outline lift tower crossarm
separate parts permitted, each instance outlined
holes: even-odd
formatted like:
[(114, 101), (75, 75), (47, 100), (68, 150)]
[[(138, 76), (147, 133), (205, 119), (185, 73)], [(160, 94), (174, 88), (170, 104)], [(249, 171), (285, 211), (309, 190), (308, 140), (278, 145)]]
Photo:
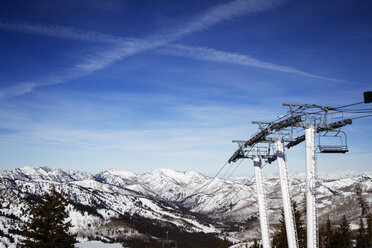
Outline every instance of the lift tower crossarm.
[[(330, 111), (338, 111), (335, 107), (317, 105), (313, 104), (295, 104), (283, 103), (283, 106), (288, 106), (291, 116), (295, 117), (299, 115), (304, 115), (304, 120), (293, 125), (295, 126), (305, 128), (305, 134), (298, 137), (292, 142), (287, 143), (286, 148), (288, 149), (299, 144), (305, 140), (306, 160), (306, 199), (307, 205), (306, 209), (307, 235), (307, 248), (317, 248), (319, 244), (318, 243), (317, 226), (318, 227), (317, 219), (316, 198), (316, 166), (315, 143), (315, 137), (317, 133), (332, 131), (336, 131), (341, 132), (341, 128), (352, 123), (352, 119), (344, 119), (340, 118), (341, 120), (336, 122), (328, 123), (328, 116)], [(342, 147), (339, 149), (325, 149), (321, 150), (319, 145), (319, 150), (323, 153), (327, 152), (338, 153), (343, 153), (347, 152), (347, 147)], [(298, 110), (302, 108), (302, 112), (294, 111), (294, 107), (298, 107)], [(314, 111), (308, 111), (308, 109), (321, 109)]]
[(238, 160), (240, 158), (245, 158), (245, 156), (244, 156), (242, 148), (241, 147), (235, 151), (233, 155), (232, 155), (228, 161), (229, 165), (232, 162), (234, 162)]
[(296, 138), (295, 139), (294, 141), (290, 141), (286, 146), (287, 149), (291, 149), (290, 148), (299, 144), (305, 140), (305, 135), (302, 135)]
[(327, 131), (335, 129), (340, 128), (347, 125), (352, 124), (352, 119), (344, 119), (344, 120), (336, 122), (331, 123), (326, 125), (318, 125), (317, 130), (315, 131), (320, 132)]
[(281, 104), (284, 106), (292, 107), (290, 106), (294, 107), (298, 107), (313, 108), (321, 108), (323, 110), (327, 109), (328, 110), (335, 110), (335, 107), (324, 106), (312, 104), (296, 104), (286, 103)]
[(268, 128), (266, 128), (264, 129), (255, 135), (249, 140), (244, 144), (244, 147), (246, 147), (254, 145), (256, 143), (257, 143), (265, 138), (269, 133), (269, 132)]

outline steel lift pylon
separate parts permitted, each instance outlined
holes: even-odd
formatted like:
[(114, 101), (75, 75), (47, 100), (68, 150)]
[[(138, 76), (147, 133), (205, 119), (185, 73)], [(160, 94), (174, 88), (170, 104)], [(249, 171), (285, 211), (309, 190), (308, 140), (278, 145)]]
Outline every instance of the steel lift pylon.
[(266, 202), (265, 193), (262, 175), (262, 165), (260, 156), (255, 156), (253, 159), (254, 168), (256, 184), (256, 188), (258, 201), (259, 210), (260, 224), (261, 232), (263, 247), (266, 248), (270, 248), (271, 246), (270, 238), (269, 233), (269, 227), (267, 215), (267, 209)]
[(262, 158), (268, 158), (268, 156), (258, 148), (254, 149), (250, 149), (248, 152), (243, 149), (243, 145), (247, 141), (232, 141), (238, 144), (240, 148), (235, 152), (229, 160), (228, 163), (235, 162), (241, 158), (248, 158), (253, 160), (254, 170), (256, 185), (257, 199), (259, 211), (260, 226), (262, 241), (263, 248), (271, 248), (271, 244), (269, 232), (269, 226), (267, 212), (267, 205), (264, 186), (264, 183), (262, 175), (262, 161), (261, 163)]
[(306, 212), (307, 220), (306, 218), (307, 228), (307, 247), (314, 248), (318, 247), (317, 230), (318, 225), (317, 221), (316, 198), (316, 172), (315, 137), (315, 129), (314, 125), (309, 125), (305, 130), (305, 140), (306, 146), (305, 150), (306, 156)]
[(283, 140), (278, 140), (275, 142), (276, 148), (276, 155), (278, 163), (279, 175), (281, 188), (283, 205), (285, 222), (287, 236), (288, 248), (298, 248), (298, 242), (295, 223), (294, 216), (290, 196), (289, 184), (288, 177), (287, 168), (284, 151), (284, 144)]
[[(283, 103), (283, 106), (289, 106), (291, 115), (294, 116), (293, 107), (299, 107), (306, 111), (302, 114), (306, 117), (302, 123), (296, 123), (296, 127), (301, 127), (305, 129), (305, 135), (297, 137), (295, 141), (287, 145), (288, 148), (296, 145), (304, 141), (305, 141), (306, 174), (306, 213), (307, 235), (307, 248), (319, 248), (318, 237), (318, 222), (317, 218), (316, 195), (317, 190), (316, 187), (316, 154), (315, 137), (317, 133), (332, 131), (337, 130), (340, 132), (340, 128), (347, 125), (352, 124), (352, 119), (342, 119), (339, 121), (328, 123), (328, 119), (329, 111), (335, 110), (335, 107), (322, 106), (311, 104), (293, 104)], [(319, 147), (319, 151), (322, 153), (344, 153), (348, 151), (346, 143), (338, 146), (327, 146)], [(307, 113), (307, 110), (314, 108), (322, 110), (320, 111)], [(346, 134), (345, 136), (345, 143), (346, 141)]]
[[(264, 188), (262, 176), (262, 168), (261, 159), (265, 159), (269, 164), (278, 159), (278, 165), (282, 196), (287, 237), (288, 245), (289, 248), (298, 248), (298, 242), (294, 217), (290, 196), (287, 169), (284, 150), (284, 143), (286, 142), (285, 148), (289, 149), (305, 141), (306, 165), (306, 202), (307, 244), (307, 248), (318, 248), (318, 229), (316, 199), (316, 155), (315, 136), (319, 133), (324, 133), (322, 137), (330, 137), (326, 134), (333, 132), (337, 134), (333, 137), (341, 138), (341, 144), (322, 145), (318, 144), (319, 153), (344, 153), (348, 152), (346, 137), (345, 133), (341, 131), (341, 127), (352, 124), (352, 119), (345, 119), (339, 116), (341, 106), (338, 108), (308, 104), (293, 104), (283, 103), (283, 106), (287, 106), (291, 109), (288, 114), (280, 117), (274, 122), (251, 122), (259, 125), (259, 131), (246, 141), (232, 141), (239, 143), (239, 148), (228, 161), (229, 163), (234, 162), (241, 158), (252, 158), (254, 163), (256, 182), (256, 189), (257, 191), (263, 247), (268, 248), (271, 246), (270, 241)], [(293, 131), (298, 128), (305, 129), (305, 134), (293, 138)], [(269, 143), (268, 149), (262, 153), (256, 145), (260, 143)], [(372, 92), (364, 92), (365, 103), (372, 103)], [(329, 111), (333, 114), (338, 114), (332, 119), (339, 119), (336, 122), (328, 123), (329, 115)], [(276, 151), (275, 155), (270, 155), (270, 147), (275, 143)], [(343, 144), (340, 133), (343, 133), (345, 143)], [(307, 111), (315, 108), (320, 109), (320, 111)], [(360, 103), (344, 106), (343, 107), (355, 105)], [(291, 117), (283, 119), (286, 115)], [(254, 148), (256, 153), (251, 153)]]
[[(261, 140), (261, 142), (270, 143), (266, 151), (264, 151), (256, 146), (256, 149), (251, 149), (245, 153), (241, 145), (247, 141), (232, 141), (239, 143), (240, 147), (228, 162), (235, 161), (240, 158), (249, 158), (253, 160), (256, 183), (256, 187), (259, 211), (260, 225), (263, 247), (266, 248), (270, 248), (271, 244), (269, 232), (267, 205), (262, 174), (262, 166), (261, 159), (264, 158), (271, 162), (278, 160), (278, 165), (280, 181), (282, 196), (287, 236), (288, 246), (290, 248), (298, 248), (298, 243), (293, 211), (291, 203), (288, 179), (287, 168), (284, 151), (284, 144), (283, 139), (274, 139)], [(276, 153), (270, 156), (270, 145), (275, 142), (276, 148)]]

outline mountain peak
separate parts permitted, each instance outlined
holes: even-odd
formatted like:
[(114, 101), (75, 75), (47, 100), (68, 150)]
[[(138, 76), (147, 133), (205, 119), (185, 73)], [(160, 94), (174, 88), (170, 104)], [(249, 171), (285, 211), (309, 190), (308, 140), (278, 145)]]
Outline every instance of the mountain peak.
[(98, 173), (98, 175), (109, 174), (121, 177), (122, 178), (129, 179), (133, 179), (137, 178), (137, 175), (132, 172), (128, 171), (119, 170), (114, 168), (111, 168), (111, 169)]

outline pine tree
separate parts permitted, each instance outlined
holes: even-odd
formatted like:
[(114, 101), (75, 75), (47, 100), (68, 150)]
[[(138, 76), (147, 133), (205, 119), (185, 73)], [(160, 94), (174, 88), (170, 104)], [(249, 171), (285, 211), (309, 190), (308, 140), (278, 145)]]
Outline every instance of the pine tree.
[(329, 216), (326, 223), (324, 243), (324, 248), (330, 248), (335, 247), (332, 245), (334, 245), (333, 241), (334, 239), (334, 235), (331, 222), (329, 218)]
[(296, 229), (299, 246), (301, 248), (305, 248), (307, 245), (307, 241), (306, 237), (307, 235), (305, 226), (305, 222), (302, 217), (302, 213), (297, 209), (297, 204), (294, 200), (292, 203), (295, 219)]
[(366, 230), (365, 230), (363, 218), (360, 218), (360, 225), (358, 231), (357, 237), (356, 240), (356, 248), (367, 248), (368, 246), (368, 241), (366, 235)]
[(319, 229), (319, 248), (324, 248), (325, 246), (325, 225), (321, 225)]
[(366, 216), (367, 222), (367, 228), (366, 233), (367, 237), (368, 245), (370, 248), (372, 245), (372, 213), (368, 213), (367, 218)]
[(257, 241), (257, 239), (254, 239), (254, 244), (249, 248), (260, 248), (260, 246)]
[(226, 236), (223, 241), (220, 242), (219, 248), (225, 248), (229, 247), (231, 243), (226, 239)]
[(349, 223), (345, 215), (343, 215), (342, 221), (340, 225), (336, 230), (334, 234), (334, 240), (336, 247), (341, 248), (351, 248), (353, 243), (352, 242), (351, 236), (350, 227)]
[[(359, 248), (363, 248), (372, 246), (372, 214), (370, 210), (370, 208), (368, 204), (362, 195), (362, 189), (359, 185), (356, 189), (356, 192), (359, 204), (361, 209), (360, 224), (356, 240), (356, 247)], [(367, 227), (365, 227), (364, 220), (365, 219), (367, 223)]]
[(40, 203), (30, 207), (30, 220), (24, 227), (22, 231), (22, 235), (27, 238), (20, 245), (21, 248), (60, 248), (65, 247), (67, 248), (74, 247), (75, 240), (74, 235), (70, 235), (68, 232), (69, 228), (72, 226), (70, 222), (64, 222), (68, 215), (65, 209), (68, 203), (62, 193), (58, 193), (53, 186), (51, 193), (45, 193), (43, 197), (43, 201)]
[(274, 234), (272, 243), (273, 247), (278, 248), (284, 248), (288, 247), (286, 231), (285, 222), (284, 211), (282, 208), (281, 213), (281, 217), (279, 221), (280, 222), (279, 226), (279, 230)]
[[(294, 201), (292, 201), (292, 208), (294, 213), (296, 228), (297, 236), (299, 243), (299, 247), (301, 248), (305, 248), (306, 246), (306, 229), (304, 224), (304, 220), (302, 218), (302, 214), (297, 208), (297, 203)], [(286, 230), (285, 223), (284, 211), (282, 209), (281, 215), (281, 219), (278, 221), (280, 222), (279, 229), (274, 235), (273, 240), (273, 247), (278, 248), (286, 248), (288, 247)]]

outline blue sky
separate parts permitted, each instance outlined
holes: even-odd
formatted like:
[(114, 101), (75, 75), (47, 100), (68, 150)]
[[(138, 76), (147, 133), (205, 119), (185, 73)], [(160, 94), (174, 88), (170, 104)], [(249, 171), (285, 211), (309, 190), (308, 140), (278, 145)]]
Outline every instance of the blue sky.
[[(171, 168), (184, 171), (195, 170), (213, 176), (237, 148), (230, 140), (249, 138), (258, 128), (250, 123), (255, 120), (270, 121), (287, 112), (282, 102), (321, 104), (331, 106), (338, 106), (363, 101), (363, 91), (371, 90), (372, 40), (372, 2), (344, 0), (326, 1), (237, 0), (233, 1), (189, 1), (73, 0), (61, 1), (47, 0), (25, 1), (16, 0), (0, 2), (0, 170), (26, 166), (48, 166), (65, 169), (85, 170), (94, 173), (111, 168), (142, 173), (158, 168)], [(353, 170), (370, 171), (372, 128), (370, 118), (354, 120), (354, 124), (346, 128), (350, 152), (345, 155), (318, 155), (318, 168), (322, 171)], [(304, 150), (302, 146), (287, 152), (289, 172), (304, 172)], [(245, 161), (236, 171), (236, 175), (247, 175), (253, 172), (251, 161)], [(273, 164), (265, 168), (265, 173), (275, 173), (277, 167)]]

